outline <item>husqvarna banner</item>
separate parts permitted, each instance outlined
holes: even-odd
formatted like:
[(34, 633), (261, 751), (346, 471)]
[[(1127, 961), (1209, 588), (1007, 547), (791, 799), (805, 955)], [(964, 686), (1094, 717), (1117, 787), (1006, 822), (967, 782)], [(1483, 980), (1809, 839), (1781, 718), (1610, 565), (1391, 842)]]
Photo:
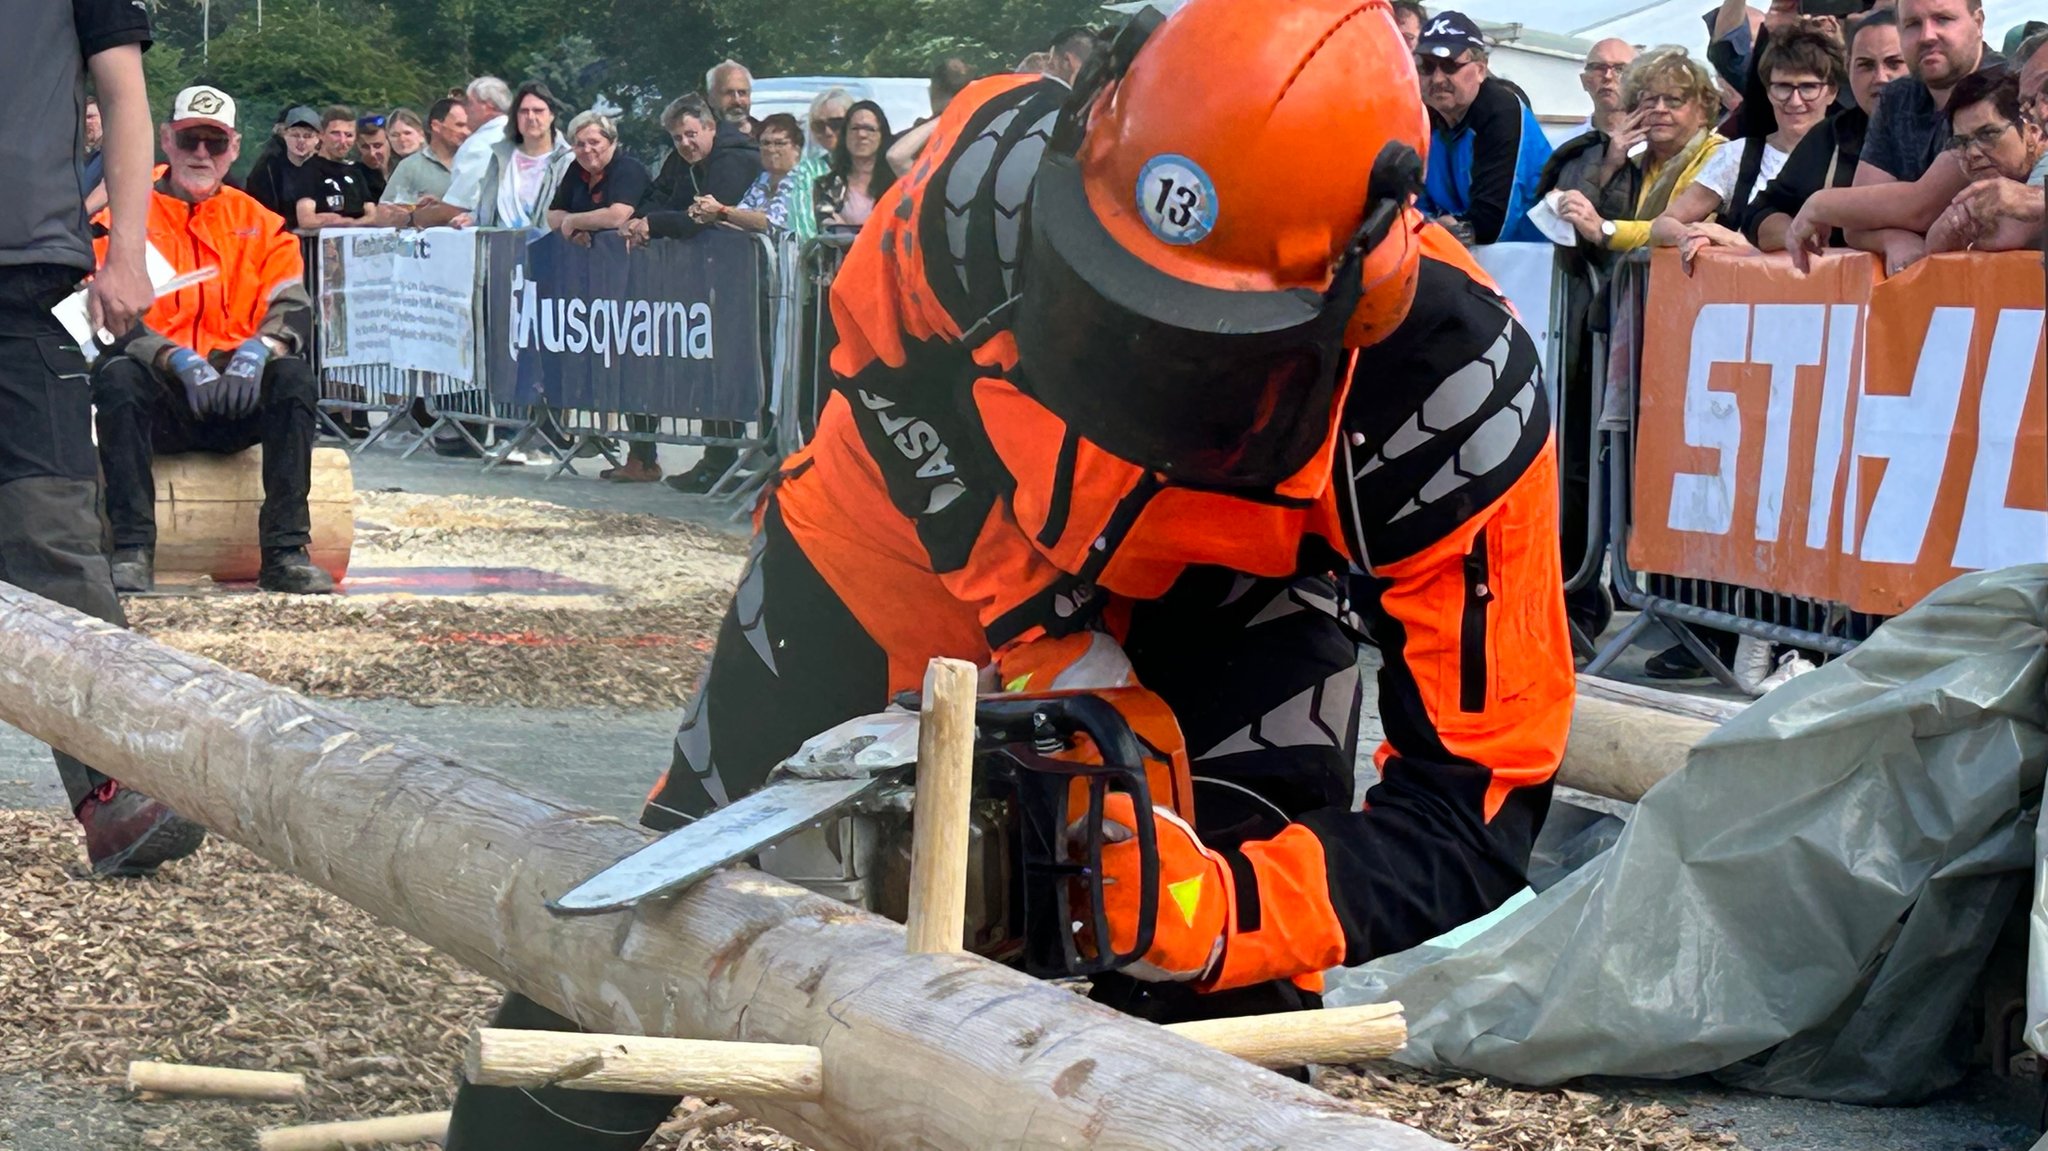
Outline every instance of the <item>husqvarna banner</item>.
[(761, 247), (751, 236), (713, 229), (688, 240), (658, 240), (629, 252), (617, 235), (600, 235), (585, 247), (553, 233), (501, 232), (484, 237), (489, 391), (499, 401), (522, 405), (545, 402), (556, 407), (700, 419), (756, 419), (764, 392)]
[(1846, 603), (1856, 610), (1894, 615), (1961, 572), (2048, 560), (2048, 458), (2044, 458), (2043, 269), (2038, 252), (1934, 256), (1887, 280), (1866, 253), (1831, 253), (1803, 277), (1784, 258), (1704, 254), (1686, 271), (1669, 248), (1653, 257), (1640, 379), (1634, 502), (1628, 559), (1638, 570), (1702, 578)]

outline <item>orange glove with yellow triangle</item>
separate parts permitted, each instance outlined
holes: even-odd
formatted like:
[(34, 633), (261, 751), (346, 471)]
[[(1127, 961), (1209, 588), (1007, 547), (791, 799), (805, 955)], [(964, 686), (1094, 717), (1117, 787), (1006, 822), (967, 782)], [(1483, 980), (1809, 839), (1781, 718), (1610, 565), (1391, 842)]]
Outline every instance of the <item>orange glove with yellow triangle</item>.
[[(1345, 939), (1328, 895), (1322, 842), (1304, 825), (1291, 825), (1273, 839), (1244, 844), (1235, 868), (1223, 853), (1205, 846), (1193, 828), (1168, 809), (1153, 807), (1160, 870), (1154, 938), (1142, 960), (1123, 969), (1128, 976), (1149, 981), (1198, 982), (1208, 992), (1315, 973), (1342, 962)], [(1134, 803), (1127, 794), (1113, 794), (1106, 799), (1102, 867), (1112, 947), (1120, 951), (1133, 947), (1144, 899)], [(1237, 884), (1245, 878), (1259, 885), (1247, 902), (1261, 911), (1248, 932), (1240, 922)]]

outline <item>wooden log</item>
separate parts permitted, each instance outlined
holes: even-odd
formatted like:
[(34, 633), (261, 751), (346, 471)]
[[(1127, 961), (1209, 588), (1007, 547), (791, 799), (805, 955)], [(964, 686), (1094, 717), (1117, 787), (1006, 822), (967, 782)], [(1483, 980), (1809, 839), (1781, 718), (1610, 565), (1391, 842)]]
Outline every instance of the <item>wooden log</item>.
[(130, 1061), (127, 1072), (128, 1090), (163, 1096), (194, 1096), (275, 1101), (290, 1101), (304, 1098), (307, 1088), (303, 1074), (262, 1071), (148, 1061)]
[(1312, 1064), (1347, 1064), (1389, 1057), (1406, 1042), (1407, 1033), (1400, 1003), (1384, 1003), (1309, 1011), (1169, 1024), (1166, 1030), (1262, 1067), (1287, 1068)]
[(929, 662), (923, 684), (916, 777), (917, 805), (913, 829), (906, 929), (909, 951), (923, 955), (964, 951), (977, 675), (974, 665), (957, 659), (935, 658)]
[(258, 1133), (258, 1151), (333, 1151), (376, 1144), (445, 1143), (451, 1112), (445, 1111), (265, 1129)]
[(1559, 784), (1601, 796), (1633, 803), (1658, 782), (1684, 765), (1693, 746), (1719, 726), (1720, 719), (1739, 712), (1741, 706), (1582, 677), (1564, 757), (1556, 777)]
[[(158, 537), (155, 560), (158, 579), (170, 585), (206, 576), (216, 581), (254, 581), (261, 563), (257, 517), (263, 499), (261, 446), (230, 455), (195, 453), (160, 456), (154, 460)], [(321, 447), (313, 451), (309, 502), (312, 538), (308, 551), (313, 562), (339, 582), (347, 572), (354, 535), (355, 495), (350, 454), (341, 448)]]
[(654, 1037), (523, 1030), (482, 1027), (474, 1030), (466, 1053), (465, 1074), (470, 1082), (490, 1086), (525, 1087), (561, 1086), (567, 1088), (739, 1099), (751, 1098), (810, 1101), (823, 1096), (823, 1067), (820, 1049), (808, 1045), (724, 1042)]
[(365, 728), (339, 711), (0, 584), (0, 718), (161, 799), (283, 869), (311, 881), (590, 1030), (813, 1045), (822, 1051), (826, 1092), (817, 1102), (748, 1101), (741, 1109), (818, 1150), (1084, 1147), (1120, 1151), (1171, 1146), (1181, 1151), (1268, 1147), (1405, 1151), (1444, 1147), (1426, 1134), (1359, 1114), (1283, 1078), (971, 955), (907, 955), (900, 926), (744, 868), (716, 874), (683, 894), (616, 915), (562, 918), (547, 913), (543, 901), (648, 841), (647, 834), (411, 741)]

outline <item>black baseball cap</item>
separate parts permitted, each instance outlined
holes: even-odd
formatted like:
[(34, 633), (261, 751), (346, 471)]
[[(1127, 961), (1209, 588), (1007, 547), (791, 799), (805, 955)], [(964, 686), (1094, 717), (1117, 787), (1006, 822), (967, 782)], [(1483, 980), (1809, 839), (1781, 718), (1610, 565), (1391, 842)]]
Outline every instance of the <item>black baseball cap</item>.
[(297, 126), (308, 126), (317, 132), (323, 129), (319, 114), (311, 107), (300, 105), (292, 108), (285, 114), (284, 123), (286, 127)]
[(1421, 32), (1416, 45), (1416, 54), (1448, 58), (1470, 49), (1485, 51), (1486, 41), (1478, 26), (1468, 17), (1458, 11), (1443, 11), (1430, 18)]

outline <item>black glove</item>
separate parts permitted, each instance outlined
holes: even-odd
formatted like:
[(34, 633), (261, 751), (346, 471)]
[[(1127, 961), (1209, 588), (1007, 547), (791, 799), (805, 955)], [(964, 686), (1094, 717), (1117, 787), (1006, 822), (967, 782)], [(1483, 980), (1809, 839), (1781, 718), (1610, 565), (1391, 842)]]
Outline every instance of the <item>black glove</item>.
[(222, 378), (223, 397), (221, 407), (223, 416), (237, 419), (246, 417), (256, 412), (260, 399), (262, 377), (272, 353), (261, 337), (253, 337), (240, 345), (231, 359)]
[(170, 353), (166, 361), (166, 369), (183, 387), (190, 406), (195, 415), (206, 418), (217, 414), (221, 401), (221, 374), (206, 360), (190, 348), (176, 347)]

